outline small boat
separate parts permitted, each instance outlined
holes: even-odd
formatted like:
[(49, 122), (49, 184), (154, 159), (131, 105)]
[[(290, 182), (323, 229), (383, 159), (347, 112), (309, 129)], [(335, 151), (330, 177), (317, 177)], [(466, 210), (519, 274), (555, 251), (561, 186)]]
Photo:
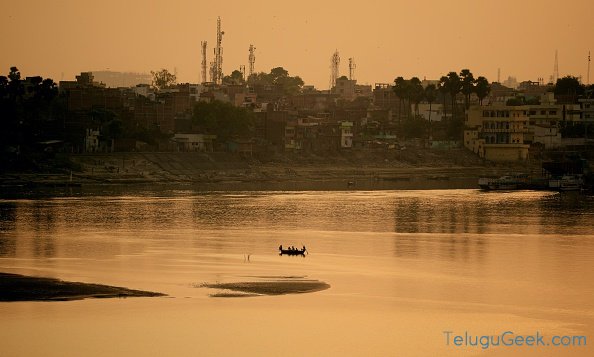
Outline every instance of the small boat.
[(578, 175), (566, 175), (557, 179), (553, 179), (549, 181), (550, 188), (555, 189), (561, 191), (578, 191), (582, 189), (583, 183), (582, 178)]
[(283, 249), (282, 245), (280, 246), (279, 247), (279, 255), (298, 255), (305, 256), (305, 254), (307, 251), (305, 246), (301, 249), (290, 247), (286, 249)]
[(478, 183), (480, 188), (484, 190), (515, 190), (524, 189), (528, 187), (528, 175), (524, 174), (516, 174), (514, 175), (507, 175), (496, 179), (494, 178), (480, 178)]

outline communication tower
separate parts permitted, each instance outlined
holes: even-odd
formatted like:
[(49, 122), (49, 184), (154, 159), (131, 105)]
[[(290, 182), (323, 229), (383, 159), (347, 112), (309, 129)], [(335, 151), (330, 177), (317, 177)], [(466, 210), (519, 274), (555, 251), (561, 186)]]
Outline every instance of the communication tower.
[(248, 78), (252, 76), (253, 73), (254, 75), (255, 56), (255, 50), (256, 48), (252, 45), (250, 43), (249, 52), (249, 73)]
[(207, 41), (202, 41), (201, 44), (201, 53), (202, 57), (201, 66), (201, 75), (202, 83), (208, 82), (207, 81)]
[(588, 51), (588, 77), (586, 79), (586, 84), (589, 85), (590, 85), (590, 51)]
[(240, 69), (239, 70), (241, 74), (244, 81), (246, 80), (246, 78), (245, 65), (240, 65)]
[(210, 82), (211, 82), (215, 83), (216, 79), (216, 72), (217, 74), (216, 67), (216, 63), (213, 61), (211, 61), (209, 67)]
[(223, 75), (222, 68), (223, 59), (222, 55), (223, 53), (222, 42), (222, 38), (224, 33), (221, 29), (221, 20), (219, 16), (217, 19), (217, 39), (216, 48), (214, 49), (215, 61), (214, 60), (215, 65), (214, 82), (217, 84), (221, 84)]
[(350, 57), (352, 58), (349, 58), (349, 80), (353, 80), (354, 78), (354, 71), (356, 67), (356, 65), (354, 61), (354, 58)]
[(336, 80), (337, 80), (339, 76), (339, 72), (340, 58), (338, 50), (336, 50), (332, 56), (331, 59), (331, 72), (330, 85), (330, 89), (332, 89), (336, 84)]
[(553, 76), (552, 81), (555, 85), (559, 77), (558, 60), (558, 52), (559, 51), (555, 50), (555, 56), (554, 65)]

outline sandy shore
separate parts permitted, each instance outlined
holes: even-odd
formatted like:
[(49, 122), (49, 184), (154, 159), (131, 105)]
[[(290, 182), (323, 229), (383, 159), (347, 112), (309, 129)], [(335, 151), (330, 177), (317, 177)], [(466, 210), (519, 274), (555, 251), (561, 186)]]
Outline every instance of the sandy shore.
[(143, 291), (104, 285), (75, 282), (67, 282), (57, 279), (25, 276), (16, 274), (0, 273), (0, 301), (4, 302), (15, 301), (62, 301), (79, 300), (89, 298), (108, 298), (149, 297), (164, 296), (164, 294), (153, 292)]

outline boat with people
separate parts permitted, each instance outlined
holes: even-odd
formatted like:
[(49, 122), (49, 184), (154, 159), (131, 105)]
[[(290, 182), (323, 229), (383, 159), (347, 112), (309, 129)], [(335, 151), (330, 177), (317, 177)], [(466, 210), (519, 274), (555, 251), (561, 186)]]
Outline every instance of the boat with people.
[(307, 251), (306, 247), (304, 246), (300, 249), (293, 246), (292, 246), (285, 248), (281, 245), (279, 247), (279, 255), (299, 255), (304, 256)]

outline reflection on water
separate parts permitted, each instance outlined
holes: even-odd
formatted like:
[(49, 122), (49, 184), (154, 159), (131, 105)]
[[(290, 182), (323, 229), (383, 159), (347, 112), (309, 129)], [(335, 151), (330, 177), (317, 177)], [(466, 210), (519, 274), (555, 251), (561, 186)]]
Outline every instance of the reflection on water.
[[(12, 200), (0, 200), (0, 270), (19, 273), (30, 273), (163, 292), (175, 297), (207, 297), (208, 293), (191, 287), (197, 284), (238, 282), (250, 276), (302, 276), (328, 282), (332, 288), (301, 299), (302, 306), (323, 311), (341, 306), (367, 316), (378, 306), (385, 304), (399, 311), (399, 317), (409, 314), (413, 324), (431, 320), (449, 308), (468, 309), (490, 323), (489, 328), (514, 328), (500, 325), (483, 313), (508, 313), (564, 321), (553, 326), (581, 325), (580, 331), (593, 331), (594, 291), (585, 281), (592, 281), (591, 268), (594, 264), (594, 200), (590, 197), (542, 192), (504, 192), (490, 193), (473, 190), (311, 192), (197, 192), (178, 190), (153, 194)], [(307, 247), (310, 254), (304, 260), (278, 256), (277, 247), (281, 244)], [(429, 315), (401, 308), (404, 302), (421, 304), (420, 309), (439, 308)], [(373, 323), (382, 324), (385, 313), (381, 312)], [(438, 336), (449, 321), (440, 320)], [(273, 334), (278, 330), (268, 325), (266, 332)], [(285, 308), (282, 301), (275, 300), (278, 308)], [(347, 334), (353, 331), (352, 327), (342, 327)]]

